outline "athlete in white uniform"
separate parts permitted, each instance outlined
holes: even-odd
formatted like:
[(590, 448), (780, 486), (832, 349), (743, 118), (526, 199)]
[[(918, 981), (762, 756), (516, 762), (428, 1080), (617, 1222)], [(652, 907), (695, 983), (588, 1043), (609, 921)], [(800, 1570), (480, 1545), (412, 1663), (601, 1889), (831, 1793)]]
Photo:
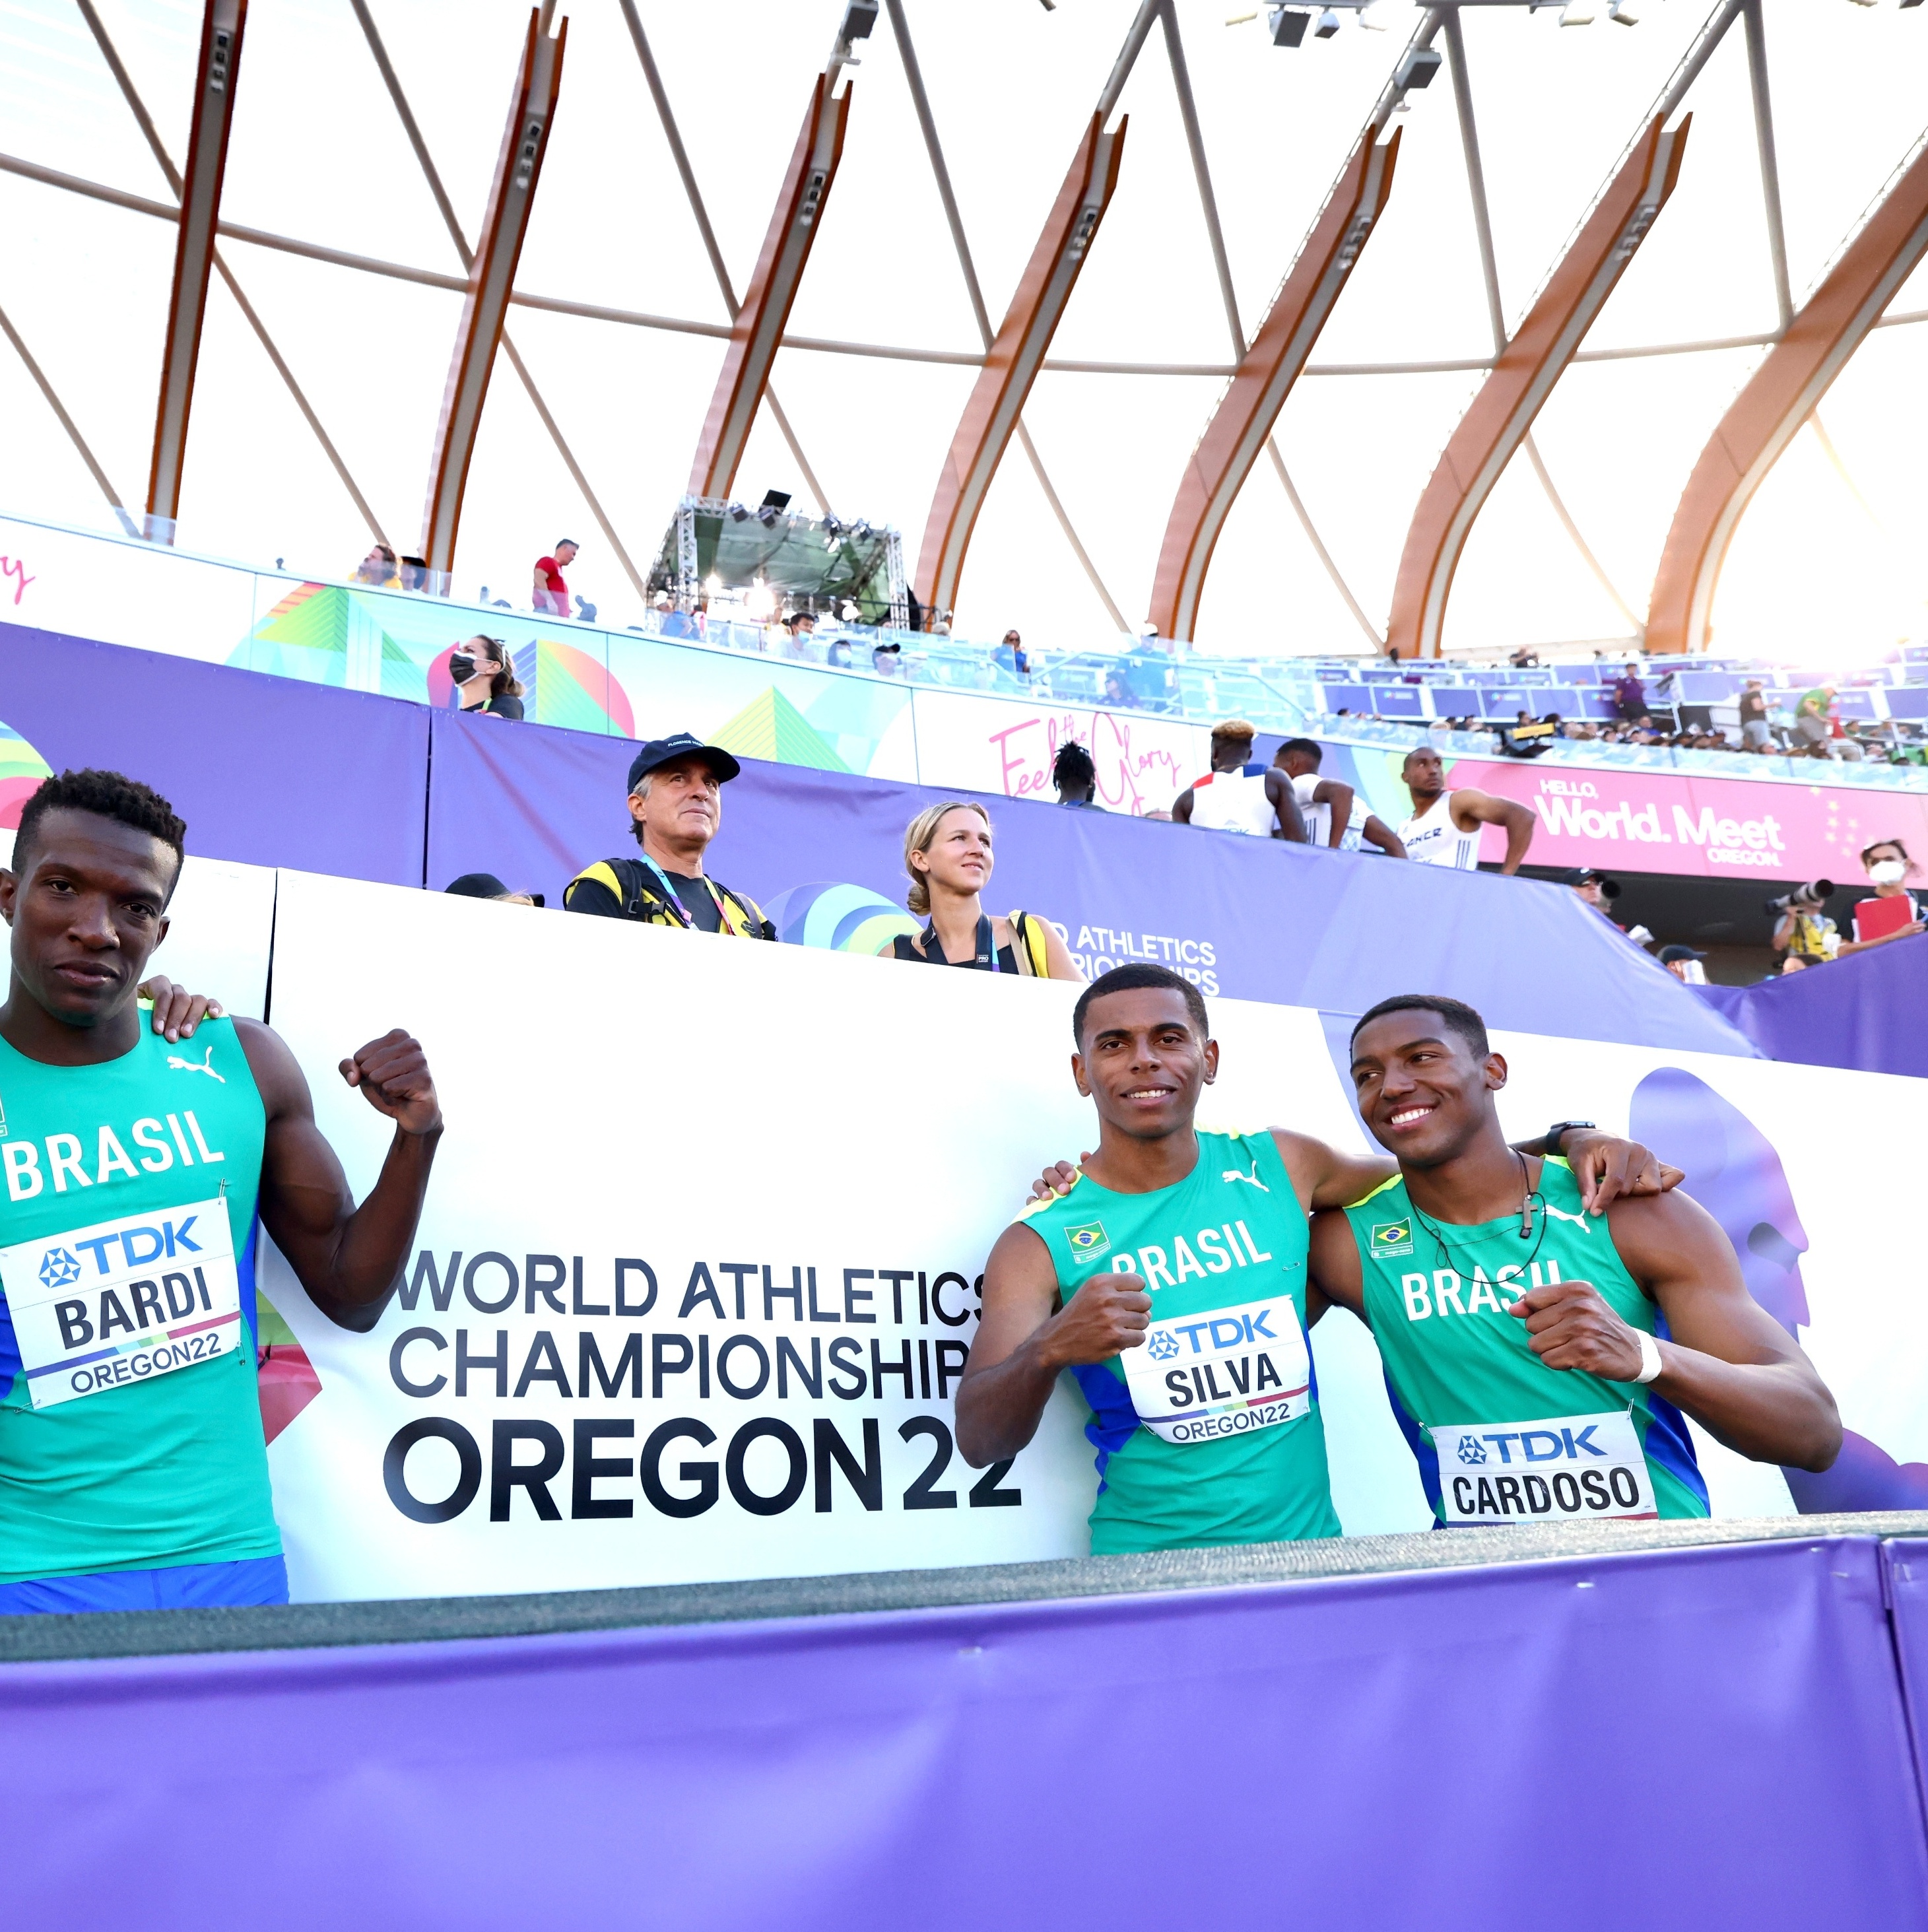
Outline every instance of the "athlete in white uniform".
[[(1368, 844), (1391, 856), (1403, 858), (1407, 855), (1401, 840), (1378, 818), (1369, 812), (1351, 786), (1342, 780), (1321, 777), (1322, 748), (1315, 740), (1294, 737), (1282, 745), (1273, 762), (1290, 779), (1307, 825), (1309, 843), (1330, 849), (1359, 851)], [(1334, 820), (1338, 820), (1339, 836), (1333, 837)]]
[(1215, 727), (1211, 735), (1212, 769), (1175, 800), (1171, 816), (1176, 822), (1258, 837), (1279, 836), (1295, 842), (1304, 842), (1306, 835), (1303, 814), (1285, 773), (1251, 760), (1255, 727), (1244, 720), (1232, 719)]
[(1516, 874), (1531, 844), (1536, 824), (1531, 810), (1514, 801), (1471, 788), (1447, 788), (1440, 752), (1429, 746), (1408, 753), (1401, 773), (1411, 798), (1414, 813), (1399, 830), (1409, 857), (1421, 863), (1465, 871), (1477, 869), (1482, 828), (1488, 824), (1504, 826), (1508, 842), (1501, 872)]

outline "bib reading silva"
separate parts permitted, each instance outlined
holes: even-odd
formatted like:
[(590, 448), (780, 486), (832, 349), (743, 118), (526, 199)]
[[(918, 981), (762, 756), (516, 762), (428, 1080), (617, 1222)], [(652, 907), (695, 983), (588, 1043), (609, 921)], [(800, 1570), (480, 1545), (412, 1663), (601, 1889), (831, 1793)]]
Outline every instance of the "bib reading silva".
[(1576, 1180), (1564, 1160), (1543, 1162), (1534, 1234), (1522, 1240), (1520, 1214), (1467, 1226), (1423, 1221), (1398, 1177), (1346, 1210), (1360, 1253), (1366, 1309), (1401, 1426), (1414, 1450), (1436, 1519), (1446, 1524), (1707, 1516), (1707, 1492), (1681, 1412), (1643, 1387), (1544, 1366), (1533, 1353), (1525, 1323), (1504, 1312), (1529, 1288), (1564, 1280), (1587, 1280), (1630, 1326), (1654, 1333), (1656, 1309), (1620, 1261), (1606, 1220), (1584, 1212)]
[(253, 1342), (255, 1218), (265, 1134), (265, 1112), (232, 1022), (208, 1019), (188, 1044), (170, 1044), (143, 1025), (139, 1045), (100, 1066), (56, 1068), (0, 1046), (0, 1582), (272, 1556), (279, 1553), (257, 1395)]
[(1144, 1280), (1153, 1302), (1145, 1346), (1073, 1371), (1093, 1412), (1086, 1432), (1098, 1451), (1099, 1494), (1090, 1520), (1093, 1553), (1117, 1553), (1339, 1535), (1341, 1529), (1330, 1502), (1325, 1445), (1304, 1328), (1307, 1222), (1271, 1135), (1198, 1132), (1198, 1163), (1185, 1181), (1144, 1194), (1114, 1193), (1081, 1174), (1069, 1195), (1036, 1203), (1018, 1218), (1047, 1243), (1066, 1304), (1096, 1272), (1134, 1272)]

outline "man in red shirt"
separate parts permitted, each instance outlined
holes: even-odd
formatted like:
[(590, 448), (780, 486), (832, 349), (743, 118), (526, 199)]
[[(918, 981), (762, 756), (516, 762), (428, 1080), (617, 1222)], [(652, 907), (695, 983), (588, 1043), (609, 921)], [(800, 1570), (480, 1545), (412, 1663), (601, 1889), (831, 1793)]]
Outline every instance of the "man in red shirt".
[(535, 565), (532, 592), (532, 607), (535, 611), (567, 616), (571, 614), (567, 585), (562, 574), (562, 568), (572, 562), (580, 548), (574, 540), (565, 538), (556, 542), (553, 554), (540, 558)]

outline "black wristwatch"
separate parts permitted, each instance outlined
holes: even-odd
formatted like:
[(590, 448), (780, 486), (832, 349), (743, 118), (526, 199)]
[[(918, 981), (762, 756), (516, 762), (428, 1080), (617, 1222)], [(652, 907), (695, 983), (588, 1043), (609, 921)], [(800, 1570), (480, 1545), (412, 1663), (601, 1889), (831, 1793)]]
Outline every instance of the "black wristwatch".
[(1562, 1138), (1570, 1131), (1581, 1129), (1593, 1130), (1597, 1124), (1591, 1120), (1570, 1120), (1556, 1123), (1546, 1131), (1543, 1143), (1545, 1156), (1551, 1157), (1562, 1157)]

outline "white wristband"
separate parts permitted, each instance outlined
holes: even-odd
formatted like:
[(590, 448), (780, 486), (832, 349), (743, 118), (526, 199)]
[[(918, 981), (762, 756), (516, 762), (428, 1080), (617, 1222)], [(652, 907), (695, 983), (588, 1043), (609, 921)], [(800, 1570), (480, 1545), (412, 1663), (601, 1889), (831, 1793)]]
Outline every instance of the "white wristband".
[(1644, 1385), (1653, 1383), (1663, 1372), (1663, 1364), (1656, 1340), (1653, 1335), (1645, 1330), (1635, 1330), (1641, 1358), (1639, 1370), (1633, 1379), (1636, 1384)]

